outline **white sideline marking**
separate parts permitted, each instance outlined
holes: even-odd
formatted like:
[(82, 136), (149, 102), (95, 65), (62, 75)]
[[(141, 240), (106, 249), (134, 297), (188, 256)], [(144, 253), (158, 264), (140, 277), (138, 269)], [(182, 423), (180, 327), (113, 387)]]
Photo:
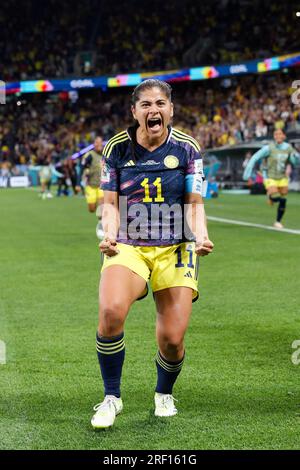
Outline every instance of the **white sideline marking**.
[(6, 363), (6, 346), (4, 342), (0, 340), (0, 365), (5, 365)]
[(207, 216), (207, 219), (212, 221), (225, 223), (243, 226), (245, 226), (264, 229), (278, 232), (282, 233), (282, 232), (300, 235), (300, 230), (296, 230), (283, 228), (284, 229), (278, 229), (274, 227), (260, 224), (257, 224), (235, 220), (222, 218), (211, 216)]

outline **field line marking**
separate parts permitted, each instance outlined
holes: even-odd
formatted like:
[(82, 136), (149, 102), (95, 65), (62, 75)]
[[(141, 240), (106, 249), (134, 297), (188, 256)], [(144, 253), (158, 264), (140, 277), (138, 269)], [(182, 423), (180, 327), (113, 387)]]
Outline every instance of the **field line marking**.
[(4, 341), (0, 340), (0, 365), (5, 365), (6, 363), (6, 345)]
[(285, 233), (289, 233), (293, 234), (300, 235), (300, 230), (296, 230), (284, 228), (282, 229), (278, 229), (274, 227), (265, 225), (235, 220), (211, 216), (207, 216), (207, 219), (212, 221), (226, 223), (236, 225), (251, 227), (274, 231), (281, 233), (283, 232)]
[[(2, 337), (0, 337), (0, 366), (3, 365), (5, 365), (7, 362), (7, 351), (6, 344)], [(4, 322), (4, 317), (5, 319), (4, 312), (4, 304), (1, 298), (0, 300), (0, 319), (2, 319), (0, 323), (0, 327), (1, 327), (1, 323)]]

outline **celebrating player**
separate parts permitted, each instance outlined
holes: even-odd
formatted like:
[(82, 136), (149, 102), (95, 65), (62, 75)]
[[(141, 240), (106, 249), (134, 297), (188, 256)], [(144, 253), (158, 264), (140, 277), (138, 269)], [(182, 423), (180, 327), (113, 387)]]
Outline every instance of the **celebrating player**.
[(101, 223), (102, 210), (103, 198), (103, 192), (100, 187), (101, 179), (101, 165), (103, 145), (103, 140), (101, 136), (97, 136), (94, 142), (94, 149), (85, 154), (82, 159), (83, 178), (86, 180), (85, 192), (86, 200), (88, 205), (88, 209), (91, 213), (97, 211), (96, 213), (99, 220), (99, 223), (97, 227), (97, 236), (102, 239), (103, 233)]
[(272, 205), (278, 202), (277, 217), (273, 227), (280, 229), (284, 228), (281, 221), (285, 212), (286, 206), (286, 199), (288, 192), (288, 178), (291, 166), (295, 164), (296, 160), (299, 156), (292, 146), (285, 141), (286, 136), (281, 129), (278, 129), (273, 132), (274, 142), (263, 147), (251, 157), (244, 171), (243, 176), (244, 180), (248, 180), (252, 173), (254, 167), (257, 162), (263, 159), (266, 159), (266, 166), (267, 178), (264, 179), (264, 184), (267, 191), (269, 205)]
[[(120, 391), (121, 373), (125, 355), (124, 324), (129, 310), (134, 301), (147, 295), (147, 280), (151, 283), (157, 310), (156, 335), (159, 349), (156, 356), (157, 380), (155, 395), (155, 416), (174, 416), (177, 412), (172, 394), (173, 386), (182, 368), (185, 354), (184, 339), (192, 308), (192, 302), (198, 298), (197, 278), (198, 274), (198, 257), (212, 253), (213, 245), (208, 236), (202, 197), (203, 167), (199, 145), (194, 139), (170, 126), (173, 115), (173, 105), (171, 101), (171, 87), (164, 81), (149, 79), (136, 86), (132, 96), (132, 113), (136, 122), (134, 126), (110, 139), (104, 149), (104, 159), (102, 177), (102, 187), (104, 191), (103, 225), (105, 236), (99, 247), (104, 256), (99, 292), (100, 305), (97, 338), (97, 351), (105, 392), (105, 400), (94, 408), (96, 412), (91, 421), (93, 428), (99, 429), (111, 426), (123, 407)], [(162, 202), (164, 207), (181, 208), (187, 204), (187, 220), (193, 236), (192, 241), (183, 234), (177, 217), (170, 212), (164, 217), (155, 219), (152, 212)], [(151, 219), (139, 217), (137, 226), (133, 214), (144, 211)], [(169, 222), (171, 231), (167, 237), (162, 237), (162, 231)], [(126, 201), (124, 214), (124, 197)]]

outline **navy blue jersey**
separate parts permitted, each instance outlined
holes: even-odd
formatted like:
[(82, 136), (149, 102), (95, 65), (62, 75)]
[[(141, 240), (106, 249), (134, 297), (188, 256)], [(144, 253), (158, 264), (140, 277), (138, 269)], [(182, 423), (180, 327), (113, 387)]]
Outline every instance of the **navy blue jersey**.
[(203, 176), (203, 164), (201, 151), (199, 145), (195, 139), (180, 131), (170, 127), (167, 140), (159, 147), (152, 152), (139, 145), (135, 139), (136, 128), (131, 128), (118, 134), (107, 142), (102, 155), (104, 154), (101, 186), (104, 191), (114, 191), (125, 198), (120, 204), (121, 224), (118, 241), (134, 245), (151, 246), (161, 246), (179, 243), (186, 240), (183, 232), (184, 216), (184, 196), (187, 191), (200, 193)]

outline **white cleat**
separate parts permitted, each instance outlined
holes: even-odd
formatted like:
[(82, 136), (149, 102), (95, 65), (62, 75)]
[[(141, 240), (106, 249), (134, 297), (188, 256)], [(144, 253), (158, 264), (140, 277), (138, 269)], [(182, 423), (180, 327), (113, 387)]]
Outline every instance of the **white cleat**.
[(284, 227), (280, 222), (276, 221), (273, 225), (275, 228), (279, 229), (283, 229)]
[(174, 405), (174, 401), (177, 401), (172, 395), (159, 393), (155, 392), (155, 416), (162, 417), (167, 417), (176, 415), (178, 411)]
[(112, 395), (106, 395), (103, 402), (98, 404), (93, 407), (96, 412), (91, 419), (91, 424), (94, 429), (105, 429), (111, 427), (114, 423), (116, 416), (122, 412), (123, 406), (122, 398), (118, 398)]
[(49, 191), (47, 194), (47, 198), (49, 199), (53, 198), (53, 196)]

